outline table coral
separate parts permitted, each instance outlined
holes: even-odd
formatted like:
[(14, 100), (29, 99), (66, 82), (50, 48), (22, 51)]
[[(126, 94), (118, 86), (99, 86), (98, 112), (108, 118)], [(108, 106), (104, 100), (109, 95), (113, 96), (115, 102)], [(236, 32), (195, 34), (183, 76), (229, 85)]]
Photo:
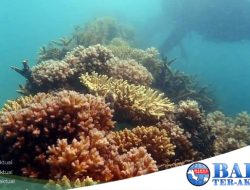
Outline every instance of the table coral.
[(174, 104), (172, 104), (168, 98), (164, 97), (164, 94), (158, 92), (150, 88), (144, 86), (129, 84), (126, 80), (116, 79), (112, 78), (105, 75), (99, 75), (96, 73), (92, 73), (91, 75), (87, 74), (81, 76), (80, 79), (83, 85), (90, 89), (91, 92), (97, 95), (103, 96), (107, 98), (112, 95), (114, 108), (115, 109), (116, 119), (121, 120), (129, 121), (134, 123), (147, 124), (147, 125), (156, 123), (161, 117), (165, 116), (166, 113), (173, 112), (174, 108)]
[(151, 126), (149, 127), (140, 126), (135, 128), (131, 130), (125, 129), (121, 131), (113, 132), (109, 134), (108, 138), (111, 143), (118, 147), (119, 152), (124, 152), (122, 153), (129, 151), (131, 148), (136, 147), (140, 147), (142, 146), (146, 148), (148, 152), (152, 155), (153, 159), (156, 160), (158, 165), (163, 164), (167, 164), (175, 154), (175, 146), (169, 141), (171, 141), (169, 136), (165, 130), (164, 129), (160, 129), (156, 127)]

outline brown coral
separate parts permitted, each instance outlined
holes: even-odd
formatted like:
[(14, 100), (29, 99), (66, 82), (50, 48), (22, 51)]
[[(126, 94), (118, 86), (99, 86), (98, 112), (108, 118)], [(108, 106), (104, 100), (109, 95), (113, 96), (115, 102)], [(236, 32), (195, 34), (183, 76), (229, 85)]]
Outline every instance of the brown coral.
[(108, 75), (113, 77), (117, 79), (121, 79), (126, 80), (130, 83), (138, 85), (150, 86), (151, 85), (153, 81), (153, 77), (151, 73), (143, 66), (139, 64), (134, 60), (121, 60), (117, 58), (115, 58), (110, 60), (109, 59), (108, 64), (110, 69)]
[(135, 128), (131, 130), (126, 129), (122, 130), (124, 131), (112, 132), (108, 137), (111, 143), (118, 147), (119, 152), (126, 152), (132, 148), (135, 147), (140, 147), (142, 146), (146, 148), (148, 152), (152, 155), (153, 159), (156, 160), (158, 165), (168, 163), (170, 159), (174, 156), (175, 152), (175, 147), (172, 143), (171, 145), (170, 139), (166, 131), (153, 126), (149, 127), (140, 126)]
[(68, 80), (76, 72), (74, 68), (71, 68), (69, 64), (63, 61), (60, 61), (48, 60), (43, 62), (33, 67), (32, 70), (33, 82), (39, 86), (43, 85), (47, 83), (56, 83), (61, 82), (63, 83)]
[[(42, 177), (46, 178), (47, 173), (46, 156), (46, 150), (48, 146), (55, 143), (59, 138), (66, 138), (71, 141), (74, 138), (78, 138), (82, 135), (88, 134), (88, 131), (95, 128), (108, 131), (114, 127), (112, 119), (112, 112), (110, 109), (101, 98), (97, 98), (90, 95), (84, 95), (71, 91), (62, 91), (57, 93), (51, 94), (40, 93), (29, 100), (27, 105), (21, 101), (17, 101), (17, 106), (12, 106), (14, 109), (10, 111), (10, 107), (0, 113), (0, 125), (2, 129), (0, 136), (0, 155), (2, 160), (14, 159), (15, 164), (14, 173), (32, 177)], [(42, 166), (43, 170), (39, 170)]]
[(116, 116), (117, 120), (123, 120), (136, 123), (144, 124), (148, 125), (157, 123), (157, 121), (167, 113), (174, 111), (174, 106), (168, 98), (164, 97), (164, 95), (150, 88), (144, 86), (129, 84), (125, 80), (110, 78), (105, 75), (99, 75), (96, 73), (92, 73), (91, 75), (87, 74), (83, 75), (80, 77), (82, 84), (89, 88), (91, 92), (101, 96), (107, 97), (111, 95), (113, 99)]
[(200, 153), (199, 154), (200, 159), (210, 157), (214, 155), (214, 149), (213, 145), (215, 136), (211, 133), (211, 127), (206, 124), (204, 112), (196, 101), (188, 100), (184, 101), (180, 101), (176, 109), (176, 114), (175, 112), (176, 117), (175, 119), (179, 126), (183, 129), (189, 138), (193, 146), (194, 150), (195, 150)]
[(89, 46), (91, 45), (102, 44), (104, 45), (110, 43), (111, 40), (115, 38), (121, 38), (125, 40), (128, 40), (133, 41), (134, 39), (133, 29), (125, 25), (120, 24), (117, 20), (111, 17), (105, 17), (101, 18), (98, 18), (86, 24), (84, 28), (77, 27), (74, 34), (73, 35), (74, 39), (78, 45)]
[(89, 46), (88, 48), (84, 48), (83, 46), (79, 46), (75, 48), (71, 51), (67, 53), (64, 59), (64, 61), (68, 63), (73, 65), (78, 69), (76, 69), (80, 74), (84, 71), (86, 72), (90, 72), (94, 71), (100, 73), (107, 72), (107, 61), (114, 57), (114, 56), (111, 51), (104, 46), (98, 44), (93, 46)]
[(185, 133), (184, 129), (180, 128), (175, 122), (170, 119), (164, 119), (158, 123), (157, 126), (158, 127), (161, 129), (162, 129), (166, 130), (167, 136), (169, 136), (171, 141), (170, 142), (175, 145), (176, 149), (175, 150), (175, 156), (171, 158), (171, 162), (174, 163), (182, 162), (188, 160), (196, 160), (198, 155), (197, 154), (198, 152), (194, 150), (192, 144), (188, 138), (189, 135)]
[(108, 160), (107, 167), (103, 172), (106, 176), (111, 175), (113, 180), (123, 179), (146, 174), (158, 171), (158, 169), (156, 165), (156, 162), (152, 159), (151, 155), (147, 153), (147, 151), (144, 147), (140, 147), (138, 148), (133, 148), (128, 151), (128, 152), (121, 155), (117, 155), (113, 154), (112, 159)]
[(70, 145), (68, 144), (66, 139), (58, 140), (57, 145), (55, 146), (49, 147), (49, 157), (48, 162), (51, 168), (51, 175), (55, 177), (60, 179), (64, 175), (73, 180), (78, 179), (85, 179), (89, 176), (94, 180), (103, 182), (117, 180), (145, 174), (157, 171), (157, 166), (156, 168), (155, 162), (150, 156), (144, 148), (132, 149), (128, 152), (123, 154), (118, 154), (115, 146), (106, 145), (105, 136), (100, 136), (99, 142), (92, 141), (91, 134), (90, 132), (90, 137), (84, 137), (78, 142), (75, 138)]
[(228, 152), (246, 146), (250, 144), (250, 139), (249, 135), (250, 129), (250, 116), (245, 112), (240, 113), (235, 117), (237, 118), (230, 118), (225, 116), (222, 112), (216, 111), (208, 114), (206, 120), (208, 124), (212, 129), (212, 133), (214, 133), (216, 137), (216, 139), (214, 145), (215, 150), (215, 154), (220, 154)]
[(133, 59), (139, 63), (140, 64), (147, 68), (148, 71), (152, 74), (154, 78), (158, 78), (159, 75), (161, 71), (162, 64), (163, 64), (161, 59), (159, 57), (160, 54), (156, 48), (149, 48), (145, 50), (143, 50), (131, 47), (127, 42), (121, 39), (117, 38), (116, 38), (107, 46), (112, 52), (118, 58), (126, 60), (127, 59)]
[(13, 67), (12, 68), (27, 79), (27, 82), (25, 86), (21, 86), (20, 93), (27, 94), (27, 93), (48, 92), (64, 88), (70, 90), (77, 90), (83, 92), (78, 89), (81, 89), (78, 78), (82, 73), (96, 71), (102, 73), (107, 73), (108, 71), (107, 61), (114, 57), (111, 51), (105, 47), (100, 45), (96, 45), (85, 48), (81, 46), (75, 48), (70, 52), (68, 52), (64, 59), (60, 61), (50, 60), (45, 61), (37, 65), (30, 69), (27, 61), (23, 62), (23, 69), (20, 69)]

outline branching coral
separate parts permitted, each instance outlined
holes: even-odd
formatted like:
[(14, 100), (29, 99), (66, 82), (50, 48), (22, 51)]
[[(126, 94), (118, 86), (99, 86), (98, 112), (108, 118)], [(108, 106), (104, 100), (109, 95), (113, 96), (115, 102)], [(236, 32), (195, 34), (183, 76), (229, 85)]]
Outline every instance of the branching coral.
[(67, 63), (63, 61), (60, 61), (48, 60), (46, 61), (41, 63), (35, 66), (31, 69), (33, 79), (33, 83), (34, 83), (39, 86), (41, 86), (49, 83), (54, 85), (57, 83), (65, 83), (71, 77), (76, 72), (74, 68), (72, 67)]
[(169, 96), (173, 101), (177, 103), (181, 100), (191, 99), (197, 101), (201, 105), (202, 105), (205, 110), (210, 110), (214, 108), (215, 106), (215, 102), (212, 96), (211, 91), (210, 93), (207, 86), (202, 86), (197, 82), (195, 78), (191, 76), (179, 71), (180, 70), (175, 70), (171, 68), (171, 64), (174, 63), (175, 59), (169, 61), (166, 57), (162, 59), (162, 64), (158, 77), (155, 78), (155, 81), (154, 85), (156, 88), (160, 88), (163, 92), (168, 92)]
[(40, 93), (27, 101), (28, 104), (20, 100), (5, 109), (0, 114), (0, 124), (1, 128), (0, 141), (0, 155), (2, 160), (14, 160), (15, 165), (14, 172), (16, 174), (21, 174), (25, 176), (46, 178), (48, 168), (46, 164), (46, 150), (48, 146), (55, 143), (59, 138), (66, 138), (71, 141), (74, 138), (78, 138), (82, 135), (88, 134), (88, 131), (94, 128), (101, 130), (109, 130), (114, 127), (112, 119), (112, 112), (108, 106), (104, 103), (103, 99), (94, 97), (90, 95), (82, 95), (72, 91), (63, 91), (53, 94), (48, 94)]
[(103, 46), (99, 44), (97, 45), (91, 46), (87, 48), (82, 47), (84, 46), (79, 46), (75, 48), (71, 51), (66, 54), (64, 61), (66, 62), (73, 65), (77, 68), (81, 68), (82, 69), (77, 69), (81, 74), (84, 70), (86, 72), (90, 72), (95, 71), (99, 73), (103, 73), (107, 68), (106, 63), (107, 65), (107, 61), (114, 57), (114, 56), (111, 51), (104, 46)]
[[(66, 142), (68, 141), (64, 139), (58, 141), (56, 146), (49, 147), (49, 157), (48, 162), (51, 168), (51, 175), (61, 178), (63, 174), (71, 179), (75, 180), (75, 178), (85, 179), (89, 176), (95, 180), (103, 182), (127, 178), (131, 177), (145, 174), (157, 171), (157, 168), (155, 162), (147, 152), (144, 148), (134, 148), (126, 153), (122, 154), (118, 154), (115, 146), (107, 146), (103, 136), (98, 140), (99, 142), (92, 142), (91, 135), (90, 138), (83, 137), (79, 142), (75, 138), (70, 145)], [(105, 150), (104, 152), (103, 147)]]
[[(156, 161), (148, 153), (146, 149), (140, 146), (131, 146), (127, 152), (118, 152), (118, 146), (111, 144), (107, 135), (114, 126), (112, 119), (112, 112), (102, 98), (96, 97), (89, 95), (83, 95), (73, 91), (62, 91), (48, 94), (40, 93), (33, 97), (32, 96), (21, 98), (15, 102), (9, 102), (1, 112), (0, 117), (0, 125), (1, 129), (0, 138), (0, 158), (4, 160), (12, 159), (15, 164), (13, 170), (14, 174), (37, 178), (50, 179), (59, 182), (63, 180), (63, 185), (81, 185), (89, 176), (95, 181), (103, 182), (127, 178), (157, 171)], [(157, 138), (156, 143), (151, 145), (147, 145), (147, 150), (154, 151), (153, 147), (160, 150), (162, 146), (167, 147), (168, 138), (162, 136)], [(152, 137), (159, 134), (160, 132), (148, 132), (148, 136)], [(137, 135), (146, 143), (146, 138), (137, 131)], [(169, 155), (173, 154), (173, 146), (168, 146)], [(68, 180), (73, 181), (70, 184)]]
[[(169, 135), (171, 142), (171, 143), (175, 145), (175, 156), (171, 158), (171, 163), (176, 163), (177, 165), (180, 161), (181, 162), (188, 160), (197, 160), (198, 154), (198, 152), (194, 150), (193, 146), (190, 140), (189, 138), (188, 140), (188, 136), (185, 132), (184, 129), (180, 128), (175, 122), (170, 119), (167, 119), (165, 118), (157, 124), (157, 127), (166, 131), (168, 137)], [(169, 165), (166, 165), (164, 164), (163, 168), (169, 167)]]
[(73, 37), (69, 38), (63, 37), (56, 41), (53, 41), (46, 46), (42, 46), (39, 51), (39, 54), (37, 62), (38, 64), (44, 61), (51, 60), (49, 59), (56, 60), (62, 60), (68, 51), (69, 51), (73, 48), (76, 47), (73, 40), (74, 39)]
[(110, 59), (114, 57), (110, 50), (100, 45), (96, 45), (85, 48), (81, 46), (77, 47), (70, 52), (68, 52), (64, 60), (60, 61), (50, 60), (43, 62), (37, 65), (32, 68), (29, 68), (27, 61), (23, 62), (23, 69), (19, 69), (14, 67), (12, 68), (19, 73), (27, 79), (27, 83), (25, 87), (21, 87), (21, 93), (25, 94), (27, 93), (46, 92), (59, 89), (64, 88), (72, 90), (72, 89), (77, 90), (81, 89), (78, 78), (82, 73), (87, 71), (89, 72), (96, 71), (102, 73), (102, 72), (106, 73), (108, 69), (107, 63), (106, 62)]
[(65, 176), (63, 176), (62, 179), (58, 180), (49, 180), (49, 182), (45, 185), (45, 189), (51, 190), (55, 189), (56, 190), (61, 190), (73, 188), (76, 188), (89, 186), (97, 184), (98, 183), (92, 180), (94, 179), (87, 177), (83, 180), (78, 179), (74, 180), (75, 181), (69, 179)]
[(133, 42), (134, 40), (133, 28), (123, 25), (119, 24), (117, 20), (111, 17), (105, 17), (103, 18), (98, 18), (95, 20), (86, 24), (84, 28), (78, 27), (77, 26), (73, 35), (75, 42), (78, 45), (88, 46), (98, 44), (102, 44), (104, 45), (110, 43), (111, 40), (115, 38), (120, 38)]
[(117, 20), (111, 17), (105, 17), (103, 18), (98, 18), (88, 23), (83, 27), (79, 26), (75, 27), (75, 30), (71, 36), (67, 37), (63, 37), (56, 41), (52, 41), (51, 43), (46, 46), (41, 47), (39, 52), (38, 63), (51, 59), (56, 60), (61, 60), (65, 56), (67, 52), (80, 45), (86, 47), (94, 45), (99, 44), (105, 45), (109, 43), (115, 38), (121, 38), (134, 44), (134, 33), (132, 28), (128, 26), (120, 24)]
[(108, 139), (110, 140), (111, 144), (113, 144), (118, 147), (119, 152), (123, 153), (129, 151), (131, 148), (136, 147), (142, 147), (140, 146), (146, 147), (147, 151), (151, 154), (154, 160), (156, 160), (158, 165), (168, 163), (174, 155), (175, 153), (175, 147), (172, 143), (171, 145), (170, 139), (166, 131), (153, 126), (149, 127), (140, 126), (140, 127), (133, 128), (132, 130), (124, 129), (123, 131), (113, 132), (109, 134)]
[(231, 118), (225, 116), (222, 112), (217, 111), (209, 114), (208, 113), (207, 120), (208, 125), (212, 127), (212, 132), (216, 135), (216, 139), (214, 145), (215, 150), (215, 154), (220, 154), (234, 150), (245, 146), (250, 144), (250, 139), (249, 135), (250, 129), (250, 116), (245, 112), (239, 113), (235, 119)]
[(151, 73), (143, 66), (139, 64), (134, 60), (122, 60), (115, 58), (108, 61), (109, 70), (108, 75), (111, 76), (112, 76), (117, 79), (121, 79), (126, 80), (130, 83), (138, 85), (150, 86), (151, 85), (153, 81), (153, 77)]
[(130, 84), (125, 80), (110, 78), (105, 75), (99, 75), (96, 73), (92, 73), (92, 75), (86, 74), (80, 77), (82, 84), (89, 88), (91, 92), (104, 97), (109, 98), (111, 95), (116, 115), (116, 119), (121, 120), (129, 121), (131, 122), (150, 125), (150, 124), (154, 124), (162, 117), (167, 113), (174, 111), (174, 105), (170, 102), (168, 98), (164, 98), (164, 94), (160, 94), (159, 92), (147, 87), (143, 86), (136, 85)]
[(108, 161), (107, 168), (108, 169), (104, 170), (104, 174), (108, 176), (107, 174), (111, 175), (114, 180), (123, 179), (127, 178), (146, 174), (158, 171), (158, 167), (157, 169), (156, 163), (152, 158), (147, 152), (145, 148), (141, 147), (137, 148), (132, 148), (129, 152), (125, 153), (120, 156), (113, 154), (112, 159)]
[(153, 78), (158, 78), (159, 75), (161, 70), (162, 64), (163, 64), (161, 58), (160, 60), (159, 55), (160, 55), (156, 48), (149, 48), (145, 50), (143, 50), (131, 47), (127, 42), (121, 39), (114, 39), (107, 47), (110, 49), (115, 56), (121, 59), (133, 59), (148, 69), (148, 71), (155, 77)]
[(187, 133), (195, 151), (199, 152), (199, 157), (201, 158), (205, 158), (210, 157), (214, 155), (214, 149), (213, 145), (214, 141), (214, 136), (211, 132), (211, 127), (207, 126), (205, 120), (205, 116), (202, 110), (197, 102), (192, 100), (185, 100), (187, 101), (182, 101), (178, 104), (175, 115), (176, 115), (176, 120), (180, 127), (184, 129), (185, 133)]

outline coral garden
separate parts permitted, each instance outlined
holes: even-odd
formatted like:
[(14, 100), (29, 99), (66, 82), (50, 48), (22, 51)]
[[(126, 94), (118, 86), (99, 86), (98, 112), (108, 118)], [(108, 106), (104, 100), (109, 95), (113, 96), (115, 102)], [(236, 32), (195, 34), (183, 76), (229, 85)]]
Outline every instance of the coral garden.
[(36, 65), (30, 67), (28, 61), (23, 61), (23, 68), (11, 67), (26, 79), (26, 84), (20, 86), (19, 92), (23, 95), (15, 100), (7, 101), (0, 112), (0, 160), (13, 160), (14, 164), (12, 169), (15, 175), (38, 179), (48, 180), (47, 188), (67, 188), (78, 187), (133, 177), (158, 171), (230, 151), (250, 144), (250, 139), (248, 134), (250, 130), (250, 116), (243, 111), (233, 119), (225, 116), (221, 111), (208, 112), (215, 106), (213, 99), (204, 87), (197, 86), (191, 77), (173, 69), (171, 65), (174, 61), (160, 56), (157, 48), (149, 48), (145, 50), (134, 47), (134, 40), (132, 31), (111, 18), (102, 18), (88, 24), (83, 28), (77, 28), (73, 35), (69, 39), (63, 38), (48, 49), (43, 46)]

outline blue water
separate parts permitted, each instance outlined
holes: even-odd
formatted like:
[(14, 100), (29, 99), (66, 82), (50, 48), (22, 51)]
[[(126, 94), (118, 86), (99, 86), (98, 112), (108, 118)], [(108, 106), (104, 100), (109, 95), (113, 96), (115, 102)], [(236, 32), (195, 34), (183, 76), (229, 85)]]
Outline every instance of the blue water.
[[(8, 99), (15, 98), (18, 94), (14, 92), (18, 88), (18, 84), (24, 84), (24, 79), (10, 69), (10, 66), (20, 66), (23, 59), (29, 59), (31, 65), (35, 63), (38, 51), (41, 46), (61, 37), (69, 35), (73, 30), (74, 26), (85, 23), (97, 17), (106, 16), (113, 16), (123, 23), (132, 25), (136, 31), (138, 41), (142, 47), (153, 46), (160, 46), (175, 24), (175, 20), (170, 13), (166, 19), (162, 5), (162, 0), (60, 0), (1, 0), (0, 5), (0, 87), (0, 106)], [(188, 73), (196, 75), (201, 82), (210, 86), (213, 90), (218, 100), (219, 108), (224, 110), (227, 114), (234, 114), (244, 110), (250, 112), (250, 95), (249, 84), (250, 80), (249, 76), (250, 66), (250, 41), (246, 40), (231, 42), (216, 42), (205, 39), (202, 35), (192, 32), (181, 40), (181, 47), (178, 45), (171, 50), (167, 54), (169, 58), (177, 58), (175, 67)], [(170, 7), (175, 5), (179, 1), (166, 0)]]

